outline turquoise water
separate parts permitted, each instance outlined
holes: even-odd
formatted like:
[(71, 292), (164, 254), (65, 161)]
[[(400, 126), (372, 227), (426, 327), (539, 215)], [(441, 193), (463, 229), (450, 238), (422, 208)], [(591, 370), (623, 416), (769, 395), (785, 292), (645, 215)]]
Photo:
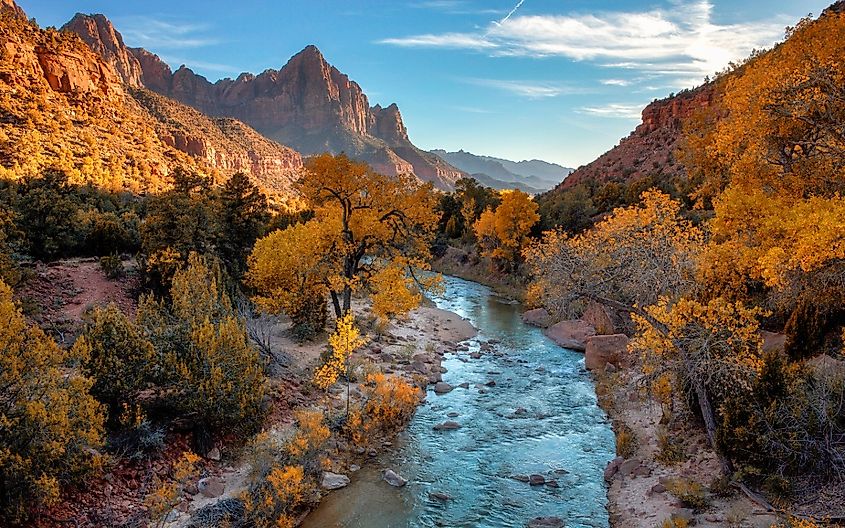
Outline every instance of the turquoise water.
[[(304, 524), (305, 528), (506, 527), (524, 527), (527, 521), (538, 516), (559, 516), (569, 528), (608, 527), (603, 469), (615, 455), (613, 435), (605, 415), (597, 404), (593, 384), (584, 367), (583, 354), (560, 348), (544, 336), (540, 330), (521, 323), (521, 307), (499, 297), (482, 285), (447, 276), (445, 294), (434, 300), (438, 307), (455, 312), (471, 321), (480, 334), (468, 342), (470, 350), (445, 357), (443, 364), (449, 371), (442, 378), (457, 388), (441, 397), (429, 391), (426, 405), (421, 406), (406, 431), (398, 438), (394, 452), (386, 455), (371, 467), (354, 474), (352, 485), (329, 496)], [(534, 486), (515, 480), (511, 476), (534, 473), (556, 479), (560, 487)], [(380, 480), (379, 470), (388, 466), (410, 481), (405, 488), (393, 488)], [(470, 359), (468, 355), (488, 340), (500, 341), (493, 352), (482, 352), (482, 359)], [(446, 420), (458, 421), (463, 428), (453, 431), (432, 431), (433, 426)], [(431, 492), (443, 492), (452, 498), (444, 502), (428, 497)], [(492, 380), (496, 386), (475, 388)], [(469, 390), (457, 386), (465, 381), (470, 384)]]

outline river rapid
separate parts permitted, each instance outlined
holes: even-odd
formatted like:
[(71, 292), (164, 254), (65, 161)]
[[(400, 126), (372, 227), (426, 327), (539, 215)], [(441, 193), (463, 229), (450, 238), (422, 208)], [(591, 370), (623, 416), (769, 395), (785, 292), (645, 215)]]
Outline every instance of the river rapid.
[[(436, 395), (431, 391), (405, 431), (399, 435), (391, 451), (353, 475), (351, 485), (330, 494), (302, 525), (306, 528), (524, 527), (535, 516), (557, 516), (564, 520), (568, 528), (609, 527), (603, 469), (615, 455), (614, 437), (605, 414), (598, 406), (592, 381), (584, 366), (584, 355), (555, 345), (538, 329), (522, 323), (520, 305), (496, 295), (487, 287), (453, 277), (444, 277), (445, 292), (433, 300), (437, 306), (465, 317), (479, 330), (478, 336), (467, 342), (469, 350), (447, 355), (442, 363), (448, 370), (442, 378), (456, 388), (448, 394)], [(556, 481), (559, 487), (535, 486), (513, 479), (514, 475), (540, 474)], [(381, 469), (389, 467), (410, 481), (404, 488), (393, 488), (381, 479)], [(462, 425), (457, 431), (434, 431), (433, 426), (451, 419)], [(436, 492), (450, 496), (445, 502), (429, 495)], [(481, 350), (482, 344), (493, 341), (493, 351)], [(480, 351), (481, 359), (470, 359), (470, 353)], [(468, 381), (468, 390), (457, 386)]]

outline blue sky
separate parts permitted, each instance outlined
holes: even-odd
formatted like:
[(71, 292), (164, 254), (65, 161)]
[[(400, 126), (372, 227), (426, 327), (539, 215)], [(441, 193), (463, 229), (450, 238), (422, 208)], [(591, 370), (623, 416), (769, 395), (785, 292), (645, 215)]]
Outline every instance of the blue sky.
[(398, 103), (413, 142), (423, 148), (461, 149), (518, 160), (540, 158), (574, 167), (588, 162), (616, 144), (637, 125), (641, 108), (650, 101), (694, 84), (757, 47), (766, 47), (783, 37), (783, 29), (809, 13), (818, 14), (830, 2), (817, 0), (393, 0), (229, 1), (214, 0), (19, 0), (19, 4), (43, 26), (61, 26), (77, 12), (104, 14), (113, 21), (129, 46), (142, 46), (162, 56), (174, 69), (183, 63), (212, 80), (279, 67), (307, 44), (317, 44), (329, 61), (360, 84), (373, 104)]

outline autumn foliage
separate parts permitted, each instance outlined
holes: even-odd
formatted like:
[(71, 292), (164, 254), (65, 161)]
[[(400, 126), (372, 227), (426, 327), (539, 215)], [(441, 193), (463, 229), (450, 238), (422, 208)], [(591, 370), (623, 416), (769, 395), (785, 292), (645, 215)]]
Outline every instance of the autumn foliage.
[(479, 246), (484, 254), (500, 264), (506, 269), (513, 270), (522, 259), (521, 250), (527, 243), (530, 230), (540, 220), (537, 211), (537, 206), (528, 194), (518, 190), (503, 192), (500, 204), (494, 209), (486, 209), (474, 224), (473, 227)]
[(88, 348), (81, 344), (69, 350), (63, 350), (39, 328), (28, 324), (12, 300), (11, 290), (0, 282), (0, 413), (0, 511), (7, 522), (23, 522), (37, 509), (55, 504), (59, 499), (62, 486), (79, 483), (100, 465), (101, 458), (97, 451), (103, 443), (103, 409), (90, 394), (92, 381), (73, 369), (87, 359)]

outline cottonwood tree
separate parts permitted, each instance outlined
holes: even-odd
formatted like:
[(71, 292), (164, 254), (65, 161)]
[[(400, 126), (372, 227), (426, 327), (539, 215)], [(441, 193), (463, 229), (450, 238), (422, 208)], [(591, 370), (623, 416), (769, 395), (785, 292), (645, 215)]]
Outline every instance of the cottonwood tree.
[(612, 309), (649, 317), (642, 308), (654, 304), (663, 296), (675, 298), (695, 287), (696, 258), (704, 239), (703, 231), (680, 216), (681, 204), (659, 191), (646, 191), (641, 198), (641, 204), (615, 210), (612, 215), (584, 233), (572, 236), (561, 230), (546, 232), (543, 239), (526, 248), (525, 256), (533, 281), (529, 289), (531, 299), (561, 317), (570, 318), (580, 316), (588, 301), (597, 301)]
[(500, 264), (508, 270), (513, 271), (518, 265), (522, 257), (521, 253), (528, 240), (531, 228), (541, 219), (537, 213), (538, 206), (527, 193), (517, 190), (502, 192), (501, 202), (495, 210), (489, 208), (484, 211), (473, 226), (478, 244), (484, 254)]
[[(259, 292), (257, 302), (270, 309), (283, 310), (293, 316), (302, 309), (299, 304), (329, 296), (336, 318), (350, 312), (353, 293), (370, 290), (375, 286), (405, 288), (413, 292), (434, 286), (434, 280), (420, 277), (414, 270), (429, 268), (429, 247), (435, 235), (438, 219), (436, 212), (437, 200), (430, 184), (423, 184), (411, 176), (388, 177), (374, 172), (366, 164), (354, 162), (342, 154), (338, 156), (324, 154), (309, 161), (296, 187), (314, 213), (314, 217), (303, 224), (272, 233), (258, 241), (249, 260), (248, 280)], [(407, 298), (402, 298), (402, 310), (408, 309)], [(388, 269), (401, 269), (405, 272), (397, 275)], [(397, 312), (385, 306), (384, 313)]]

